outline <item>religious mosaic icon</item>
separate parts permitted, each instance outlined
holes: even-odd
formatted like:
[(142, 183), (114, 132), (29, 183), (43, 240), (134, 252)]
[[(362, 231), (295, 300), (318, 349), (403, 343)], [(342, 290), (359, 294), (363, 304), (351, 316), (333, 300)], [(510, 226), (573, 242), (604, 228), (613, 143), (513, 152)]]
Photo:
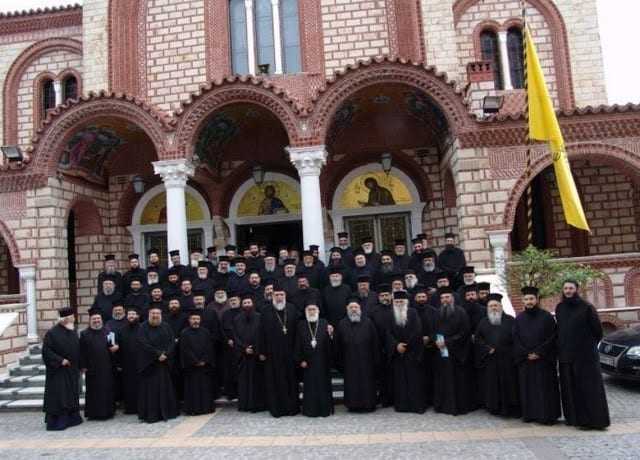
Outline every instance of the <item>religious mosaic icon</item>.
[(241, 199), (238, 209), (238, 216), (241, 217), (299, 213), (301, 208), (300, 201), (300, 193), (291, 185), (282, 181), (267, 181), (260, 186), (254, 185), (248, 190)]
[(363, 174), (355, 178), (348, 184), (339, 200), (340, 208), (347, 209), (395, 205), (406, 205), (412, 203), (412, 197), (406, 185), (396, 176), (379, 171), (380, 172), (372, 172)]
[(83, 175), (87, 175), (92, 179), (102, 182), (103, 180), (105, 164), (111, 154), (119, 147), (126, 142), (112, 130), (107, 128), (102, 127), (90, 126), (76, 133), (69, 141), (60, 159), (58, 166), (68, 174)]

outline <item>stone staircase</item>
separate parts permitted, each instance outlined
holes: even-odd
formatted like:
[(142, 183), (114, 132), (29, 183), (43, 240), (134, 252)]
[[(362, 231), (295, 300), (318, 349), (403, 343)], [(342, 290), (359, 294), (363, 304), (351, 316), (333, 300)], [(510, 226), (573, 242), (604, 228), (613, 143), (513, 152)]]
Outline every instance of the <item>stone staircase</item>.
[[(8, 375), (0, 377), (0, 412), (33, 411), (41, 411), (43, 402), (45, 377), (45, 368), (41, 356), (41, 345), (31, 345), (28, 350), (18, 363), (8, 368)], [(339, 403), (343, 398), (343, 380), (340, 375), (334, 372), (332, 378), (334, 400)], [(84, 385), (81, 386), (80, 406), (84, 407)], [(217, 405), (229, 405), (229, 401), (223, 398), (216, 401)]]

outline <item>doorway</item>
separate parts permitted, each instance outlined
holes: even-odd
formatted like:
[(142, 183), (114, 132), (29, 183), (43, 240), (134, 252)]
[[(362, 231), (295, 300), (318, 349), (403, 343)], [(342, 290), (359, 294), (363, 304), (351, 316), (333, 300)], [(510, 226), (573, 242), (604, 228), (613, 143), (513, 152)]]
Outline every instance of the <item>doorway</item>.
[(294, 247), (298, 249), (302, 249), (303, 242), (302, 235), (302, 223), (299, 221), (270, 224), (258, 224), (240, 225), (236, 226), (236, 242), (239, 248), (246, 248), (250, 241), (256, 241), (260, 244), (264, 244), (269, 251), (276, 252), (280, 246)]
[[(167, 231), (160, 231), (158, 232), (144, 232), (144, 243), (143, 252), (145, 259), (145, 266), (149, 266), (149, 258), (148, 251), (153, 248), (157, 250), (159, 254), (161, 268), (168, 265)], [(200, 248), (204, 250), (204, 235), (202, 229), (188, 229), (187, 233), (187, 237), (189, 253), (196, 248)]]
[(398, 214), (388, 214), (347, 217), (344, 218), (345, 227), (350, 236), (350, 243), (352, 247), (360, 247), (366, 237), (373, 237), (375, 246), (379, 250), (388, 249), (392, 249), (396, 240), (403, 240), (407, 245), (410, 235), (410, 229), (409, 214), (405, 213)]

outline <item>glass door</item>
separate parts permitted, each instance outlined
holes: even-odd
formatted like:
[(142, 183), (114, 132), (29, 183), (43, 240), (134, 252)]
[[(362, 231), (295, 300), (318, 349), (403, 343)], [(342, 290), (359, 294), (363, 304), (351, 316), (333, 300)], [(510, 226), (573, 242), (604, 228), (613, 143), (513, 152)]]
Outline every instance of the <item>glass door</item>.
[(393, 248), (395, 240), (404, 240), (407, 244), (410, 237), (409, 214), (386, 214), (384, 215), (349, 217), (345, 217), (344, 221), (346, 230), (350, 236), (350, 243), (352, 247), (359, 247), (366, 237), (370, 236), (374, 238), (376, 251)]
[(363, 217), (357, 217), (345, 218), (345, 227), (349, 234), (351, 247), (355, 248), (360, 247), (366, 238), (371, 236), (375, 238), (375, 216), (365, 216)]
[[(160, 260), (160, 266), (164, 267), (168, 266), (168, 259), (167, 236), (167, 232), (148, 232), (144, 234), (144, 255), (147, 266), (149, 262), (147, 252), (150, 248), (158, 249)], [(189, 229), (187, 233), (189, 251), (191, 251), (195, 248), (202, 248), (204, 251), (203, 236), (203, 229)]]

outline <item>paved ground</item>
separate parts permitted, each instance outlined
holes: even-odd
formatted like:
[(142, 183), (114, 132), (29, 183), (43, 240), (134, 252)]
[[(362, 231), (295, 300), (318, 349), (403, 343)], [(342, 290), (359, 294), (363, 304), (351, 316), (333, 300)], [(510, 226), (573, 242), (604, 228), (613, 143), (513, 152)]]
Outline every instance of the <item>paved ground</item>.
[(398, 414), (387, 408), (372, 414), (349, 414), (339, 405), (335, 415), (326, 419), (311, 419), (300, 416), (273, 420), (268, 414), (239, 414), (233, 406), (222, 407), (215, 414), (198, 417), (181, 417), (170, 422), (150, 425), (139, 423), (135, 417), (121, 415), (108, 422), (89, 422), (60, 433), (45, 432), (41, 413), (9, 413), (0, 415), (0, 458), (15, 459), (53, 458), (75, 459), (94, 458), (117, 459), (171, 459), (192, 457), (207, 458), (249, 458), (300, 459), (304, 458), (393, 459), (415, 458), (506, 459), (636, 459), (640, 458), (640, 385), (622, 384), (606, 379), (612, 422), (611, 428), (605, 432), (582, 431), (561, 425), (547, 427), (494, 417), (481, 411), (457, 417), (434, 414), (431, 410), (424, 415)]

